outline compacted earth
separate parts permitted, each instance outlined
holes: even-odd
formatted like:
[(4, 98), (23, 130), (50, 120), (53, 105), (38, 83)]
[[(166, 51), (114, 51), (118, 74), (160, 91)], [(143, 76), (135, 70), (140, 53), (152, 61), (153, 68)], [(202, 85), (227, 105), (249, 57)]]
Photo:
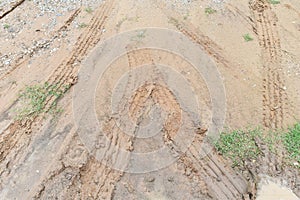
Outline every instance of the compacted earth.
[[(259, 155), (238, 165), (218, 151), (214, 146), (219, 134), (224, 131), (259, 127), (263, 134), (286, 130), (300, 120), (300, 1), (294, 0), (104, 0), (0, 0), (0, 199), (195, 199), (300, 199), (300, 157), (288, 163), (285, 159), (288, 152), (283, 149), (275, 152), (262, 140), (255, 138), (254, 144), (259, 150)], [(282, 145), (274, 142), (273, 147), (278, 150)]]

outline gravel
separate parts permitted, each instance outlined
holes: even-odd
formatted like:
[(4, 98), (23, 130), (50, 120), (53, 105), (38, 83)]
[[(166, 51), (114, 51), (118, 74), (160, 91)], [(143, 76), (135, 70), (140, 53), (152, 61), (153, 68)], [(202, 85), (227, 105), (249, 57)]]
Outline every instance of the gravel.
[[(49, 41), (51, 33), (59, 27), (62, 21), (66, 20), (66, 15), (70, 16), (70, 13), (79, 8), (94, 10), (104, 1), (102, 0), (27, 0), (7, 15), (0, 20), (0, 41), (2, 45), (0, 47), (0, 75), (6, 71), (15, 64), (15, 60), (25, 55), (32, 55), (36, 50), (43, 49), (48, 49), (53, 41)], [(0, 0), (0, 15), (7, 11), (20, 0)], [(37, 31), (41, 32), (41, 37), (30, 40), (24, 38), (24, 31), (30, 35), (31, 33), (36, 32), (36, 27), (38, 27)]]

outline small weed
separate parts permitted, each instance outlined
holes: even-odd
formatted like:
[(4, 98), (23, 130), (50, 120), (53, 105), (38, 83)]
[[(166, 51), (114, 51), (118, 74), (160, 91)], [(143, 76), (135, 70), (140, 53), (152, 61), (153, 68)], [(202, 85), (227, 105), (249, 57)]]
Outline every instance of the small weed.
[(282, 139), (282, 132), (276, 131), (275, 132), (271, 131), (262, 138), (265, 144), (267, 144), (268, 147), (271, 152), (275, 154), (279, 152), (277, 151), (281, 151)]
[(141, 19), (139, 18), (141, 17), (138, 16), (134, 17), (128, 20), (131, 20), (137, 22)]
[(172, 17), (170, 18), (169, 19), (169, 23), (174, 24), (172, 25), (178, 26), (179, 25), (179, 21), (176, 19)]
[(59, 107), (58, 108), (56, 103), (54, 103), (51, 107), (49, 111), (49, 115), (50, 113), (53, 117), (53, 120), (56, 121), (57, 121), (59, 117), (59, 115), (60, 117), (63, 112), (65, 110)]
[(243, 131), (237, 130), (230, 133), (221, 133), (220, 138), (215, 144), (216, 149), (220, 152), (226, 157), (230, 158), (233, 162), (233, 167), (237, 166), (241, 166), (243, 165), (243, 161), (248, 160), (255, 160), (260, 153), (260, 151), (255, 142), (255, 138), (261, 136), (262, 132), (258, 129), (253, 129), (255, 130), (251, 130)]
[(4, 23), (3, 28), (6, 29), (10, 28), (10, 25), (9, 24), (5, 24)]
[(272, 4), (280, 4), (280, 0), (269, 0), (269, 3)]
[(295, 159), (299, 164), (300, 162), (300, 123), (298, 123), (293, 126), (295, 127), (290, 128), (288, 132), (283, 137), (283, 143), (285, 147), (289, 154), (290, 159)]
[(145, 39), (146, 35), (146, 30), (140, 30), (142, 31), (138, 31), (136, 36), (133, 36), (131, 39), (132, 41), (141, 42), (144, 37)]
[(141, 30), (143, 31), (139, 31), (139, 33), (137, 35), (138, 38), (144, 38), (145, 36), (146, 30)]
[(50, 106), (49, 112), (50, 111), (56, 113), (58, 111), (55, 111), (57, 102), (62, 96), (69, 88), (69, 86), (64, 86), (63, 89), (60, 89), (58, 84), (55, 84), (51, 85), (47, 83), (42, 84), (44, 85), (39, 85), (27, 86), (24, 91), (20, 93), (20, 98), (22, 106), (22, 108), (18, 110), (17, 111), (17, 120), (21, 120), (27, 118), (34, 117), (42, 113), (45, 113), (49, 111), (47, 110), (46, 109), (47, 99), (52, 96), (54, 97), (54, 101)]
[(84, 10), (88, 13), (92, 13), (93, 11), (93, 9), (89, 7), (88, 7)]
[(244, 40), (247, 42), (252, 41), (254, 39), (248, 34), (244, 34), (246, 35), (243, 35)]
[(88, 26), (88, 25), (84, 23), (80, 23), (79, 26), (79, 28), (84, 28)]
[(131, 17), (125, 16), (127, 17), (124, 17), (119, 21), (118, 22), (116, 25), (117, 29), (118, 27), (118, 30), (125, 21), (138, 22), (140, 18), (141, 17), (135, 16), (137, 17)]
[(129, 19), (126, 17), (122, 18), (116, 25), (117, 28), (120, 28), (123, 23), (127, 20)]
[(190, 13), (186, 13), (183, 18), (185, 20), (187, 20), (190, 15)]
[(205, 14), (209, 15), (212, 14), (216, 13), (218, 11), (210, 7), (206, 7), (208, 8), (205, 8)]

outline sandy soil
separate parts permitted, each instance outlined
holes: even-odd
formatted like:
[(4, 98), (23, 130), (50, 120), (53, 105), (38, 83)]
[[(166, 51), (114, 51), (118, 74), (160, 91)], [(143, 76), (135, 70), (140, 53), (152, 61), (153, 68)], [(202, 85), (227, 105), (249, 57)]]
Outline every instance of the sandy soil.
[[(219, 1), (202, 0), (188, 1), (151, 1), (113, 0), (60, 4), (46, 9), (42, 1), (24, 1), (20, 0), (1, 4), (0, 13), (0, 149), (0, 199), (255, 199), (257, 179), (254, 174), (264, 173), (284, 179), (287, 186), (300, 198), (300, 180), (299, 172), (291, 169), (279, 169), (275, 166), (281, 161), (266, 151), (266, 159), (260, 161), (260, 165), (249, 168), (256, 170), (239, 173), (231, 168), (229, 163), (213, 151), (203, 158), (199, 154), (207, 135), (218, 122), (212, 122), (214, 109), (226, 109), (224, 127), (238, 128), (261, 124), (266, 130), (286, 128), (300, 118), (300, 2), (296, 0), (286, 0), (276, 5), (271, 5), (265, 0), (240, 1), (235, 0)], [(90, 80), (79, 73), (88, 68), (93, 70), (102, 63), (107, 62), (105, 55), (122, 47), (115, 46), (110, 50), (101, 50), (101, 43), (118, 34), (137, 29), (143, 30), (150, 27), (161, 28), (179, 32), (197, 48), (201, 54), (199, 66), (211, 66), (219, 71), (226, 96), (226, 105), (215, 108), (212, 103), (211, 94), (221, 95), (223, 91), (210, 91), (205, 78), (182, 56), (159, 49), (139, 49), (140, 45), (147, 40), (147, 31), (131, 38), (133, 42), (126, 46), (127, 52), (115, 58), (101, 76), (101, 80), (94, 82), (95, 102), (96, 118), (101, 124), (111, 143), (105, 146), (105, 156), (99, 159), (97, 151), (93, 152), (101, 143), (87, 146), (86, 138), (77, 122), (76, 113), (88, 112), (82, 104), (82, 109), (74, 109), (74, 96), (79, 95), (84, 100), (85, 92), (92, 89), (85, 87), (85, 81)], [(59, 106), (64, 107), (63, 112), (58, 118), (47, 114), (20, 121), (15, 120), (15, 110), (19, 103), (19, 91), (27, 86), (46, 82), (62, 87), (72, 86), (59, 102)], [(127, 173), (125, 168), (141, 161), (127, 158), (137, 152), (148, 152), (164, 145), (177, 152), (175, 161), (159, 170), (146, 173)], [(180, 95), (170, 89), (169, 85), (176, 85), (169, 72), (160, 64), (178, 72), (192, 87), (200, 109), (192, 111), (199, 114), (200, 121), (191, 116), (191, 112), (181, 108)], [(126, 125), (130, 120), (141, 125), (149, 123), (154, 105), (159, 105), (166, 118), (158, 135), (152, 138), (140, 139), (135, 137), (136, 130), (131, 130)], [(139, 66), (144, 66), (144, 73), (138, 71), (135, 75), (128, 75), (126, 88), (121, 89), (125, 97), (121, 98), (120, 105), (128, 110), (117, 109), (117, 116), (127, 116), (124, 127), (129, 129), (129, 135), (119, 128), (117, 117), (111, 114), (111, 100), (116, 85), (129, 70), (137, 70)], [(175, 140), (182, 126), (185, 133), (191, 131), (195, 135), (187, 150), (182, 151), (181, 145), (185, 145), (183, 138)], [(122, 170), (117, 170), (107, 164), (111, 162), (117, 162), (120, 157), (124, 159)], [(178, 47), (182, 55), (193, 56), (196, 52)], [(242, 36), (248, 33), (253, 37), (254, 41), (246, 42)], [(164, 160), (158, 156), (151, 160), (160, 166)], [(124, 149), (130, 154), (123, 154), (115, 150), (114, 145)], [(215, 9), (217, 13), (209, 14), (204, 12), (207, 7)], [(46, 107), (50, 105), (56, 98), (48, 97)], [(180, 88), (181, 93), (185, 91), (183, 80)], [(140, 80), (150, 80), (138, 87)], [(159, 44), (170, 45), (163, 41)], [(90, 71), (92, 78), (95, 71)], [(146, 168), (150, 163), (141, 166)], [(191, 99), (185, 98), (185, 103)]]

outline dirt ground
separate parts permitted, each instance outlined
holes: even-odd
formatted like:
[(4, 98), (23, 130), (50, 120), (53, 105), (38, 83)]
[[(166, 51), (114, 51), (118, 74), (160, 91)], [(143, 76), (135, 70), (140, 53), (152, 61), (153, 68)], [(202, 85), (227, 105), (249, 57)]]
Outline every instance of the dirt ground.
[[(204, 77), (182, 56), (159, 49), (142, 49), (138, 48), (147, 38), (147, 32), (138, 33), (132, 44), (126, 47), (128, 51), (117, 57), (102, 74), (102, 79), (95, 83), (95, 108), (98, 120), (107, 134), (111, 144), (105, 150), (106, 157), (99, 159), (97, 151), (94, 155), (91, 149), (97, 146), (88, 146), (76, 121), (76, 113), (90, 112), (83, 109), (74, 110), (74, 99), (79, 91), (92, 89), (84, 87), (85, 79), (79, 72), (107, 61), (99, 45), (110, 38), (119, 34), (137, 29), (157, 28), (175, 31), (181, 34), (199, 49), (205, 61), (201, 64), (217, 68), (224, 86), (227, 104), (216, 109), (226, 109), (224, 126), (232, 129), (260, 125), (267, 130), (286, 128), (299, 120), (300, 112), (300, 0), (282, 0), (280, 4), (271, 4), (265, 0), (240, 1), (236, 0), (147, 0), (66, 1), (18, 0), (13, 1), (0, 1), (0, 175), (0, 199), (184, 199), (255, 199), (258, 173), (281, 178), (286, 181), (286, 185), (300, 198), (300, 175), (298, 170), (287, 168), (277, 168), (281, 160), (266, 150), (264, 159), (242, 172), (238, 172), (230, 167), (230, 163), (213, 150), (203, 158), (198, 155), (206, 135), (218, 122), (211, 122), (214, 109), (210, 94), (222, 94), (222, 91), (211, 91), (207, 85)], [(134, 135), (122, 134), (113, 115), (109, 114), (111, 107), (110, 97), (114, 94), (114, 87), (129, 70), (136, 70), (141, 66), (145, 66), (144, 73), (137, 71), (137, 75), (128, 75), (131, 82), (126, 85), (124, 94), (129, 100), (120, 105), (129, 109), (115, 111), (121, 116), (129, 115), (130, 119), (138, 124), (147, 123), (149, 113), (148, 108), (158, 104), (167, 115), (161, 133), (153, 138), (141, 139), (134, 137), (135, 130), (128, 131)], [(130, 153), (150, 151), (164, 145), (174, 149), (183, 144), (184, 138), (177, 144), (175, 140), (181, 124), (185, 128), (184, 132), (192, 131), (195, 135), (188, 149), (184, 151), (178, 150), (179, 155), (171, 164), (159, 168), (165, 157), (153, 159), (159, 169), (144, 173), (131, 173), (108, 166), (107, 162), (117, 162), (119, 157), (125, 156), (112, 146), (122, 147)], [(16, 108), (20, 105), (19, 94), (27, 85), (41, 84), (45, 82), (57, 85), (60, 89), (66, 86), (71, 87), (57, 103), (64, 110), (57, 116), (42, 113), (32, 118), (20, 120), (15, 120)], [(193, 88), (193, 92), (197, 97), (200, 119), (200, 123), (191, 123), (184, 121), (184, 117), (194, 120), (186, 109), (182, 109), (178, 97), (165, 82), (164, 73), (169, 74), (168, 83), (172, 84), (172, 77), (165, 68), (158, 65), (170, 66), (184, 77)], [(135, 83), (147, 79), (154, 82), (142, 85), (132, 94), (128, 89), (136, 87)], [(184, 82), (177, 78), (174, 85), (182, 85), (181, 91), (185, 91)], [(45, 107), (50, 107), (56, 98), (49, 96)], [(133, 159), (126, 161), (126, 167), (140, 162)], [(247, 33), (254, 39), (248, 42), (242, 37)], [(182, 55), (192, 55), (197, 52), (183, 50)], [(216, 11), (210, 14), (204, 11), (207, 7)], [(118, 47), (114, 46), (111, 51), (117, 51)], [(143, 163), (145, 168), (152, 163)], [(86, 94), (82, 92), (82, 100)]]

